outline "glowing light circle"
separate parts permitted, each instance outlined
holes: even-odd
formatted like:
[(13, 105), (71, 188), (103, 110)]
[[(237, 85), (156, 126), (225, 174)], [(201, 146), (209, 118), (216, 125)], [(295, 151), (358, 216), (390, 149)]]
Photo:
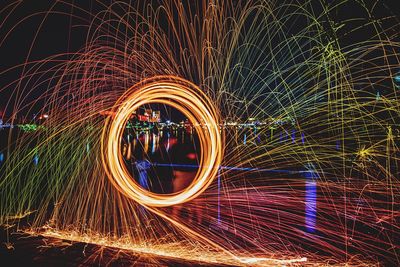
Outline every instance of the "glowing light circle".
[[(121, 192), (130, 198), (145, 206), (162, 207), (183, 203), (196, 197), (206, 190), (216, 176), (221, 162), (223, 151), (223, 139), (219, 127), (219, 118), (218, 113), (210, 100), (199, 87), (184, 79), (173, 76), (159, 76), (143, 81), (129, 89), (117, 102), (115, 116), (107, 119), (101, 139), (102, 147), (102, 161), (108, 177), (114, 186)], [(149, 103), (159, 103), (168, 105), (180, 111), (194, 124), (200, 141), (200, 164), (199, 169), (192, 183), (182, 191), (171, 194), (158, 194), (143, 189), (133, 178), (123, 163), (121, 148), (121, 140), (125, 125), (131, 114), (141, 106)]]

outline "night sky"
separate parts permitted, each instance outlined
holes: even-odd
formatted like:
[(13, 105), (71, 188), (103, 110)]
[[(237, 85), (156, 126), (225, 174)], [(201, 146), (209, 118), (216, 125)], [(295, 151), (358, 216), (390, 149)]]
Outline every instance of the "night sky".
[[(85, 46), (88, 26), (95, 14), (107, 7), (94, 0), (82, 1), (65, 1), (74, 4), (74, 7), (61, 1), (40, 1), (24, 0), (17, 2), (13, 0), (3, 0), (0, 5), (1, 12), (0, 17), (0, 53), (1, 57), (0, 74), (0, 112), (3, 113), (6, 105), (10, 98), (16, 85), (11, 83), (19, 79), (23, 70), (20, 65), (28, 61), (40, 60), (53, 55), (65, 54), (65, 59), (70, 58), (72, 54)], [(393, 16), (395, 17), (382, 23), (393, 23), (393, 20), (399, 21), (400, 15), (400, 5), (397, 0), (368, 1), (365, 3), (369, 7), (375, 5), (374, 14), (375, 18)], [(337, 21), (337, 26), (342, 21), (352, 17), (365, 17), (369, 14), (363, 14), (359, 8), (353, 8), (354, 1), (350, 1), (347, 5), (333, 12), (330, 19)], [(368, 29), (364, 27), (362, 31), (353, 33), (350, 38), (341, 39), (342, 45), (347, 45), (357, 41), (368, 35)], [(28, 97), (34, 99), (46, 91), (48, 87), (43, 87)], [(299, 27), (302, 22), (295, 22), (293, 27)], [(326, 4), (333, 4), (337, 1), (327, 0)], [(158, 1), (151, 1), (156, 8)], [(320, 8), (320, 4), (316, 4), (315, 9)], [(52, 10), (51, 14), (46, 12)]]

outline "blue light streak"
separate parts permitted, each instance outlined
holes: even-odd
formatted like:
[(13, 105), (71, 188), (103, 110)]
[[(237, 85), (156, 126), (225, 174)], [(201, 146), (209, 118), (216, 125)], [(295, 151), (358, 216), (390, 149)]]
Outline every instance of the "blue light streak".
[(308, 164), (306, 167), (307, 171), (303, 173), (306, 179), (305, 190), (306, 195), (305, 196), (305, 227), (307, 232), (311, 233), (315, 232), (317, 217), (317, 182), (318, 174), (312, 164)]

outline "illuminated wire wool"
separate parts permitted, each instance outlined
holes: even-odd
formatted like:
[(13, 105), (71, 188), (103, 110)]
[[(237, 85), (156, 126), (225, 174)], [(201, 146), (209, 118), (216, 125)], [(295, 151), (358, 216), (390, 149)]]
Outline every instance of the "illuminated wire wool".
[[(219, 116), (210, 99), (202, 92), (200, 88), (186, 80), (173, 76), (158, 76), (144, 81), (132, 87), (120, 99), (116, 105), (116, 112), (114, 118), (109, 117), (106, 121), (102, 136), (103, 165), (110, 180), (117, 189), (128, 197), (145, 206), (162, 207), (183, 203), (196, 197), (204, 191), (211, 183), (217, 174), (221, 162), (223, 151), (223, 139), (219, 127)], [(182, 191), (170, 194), (159, 194), (148, 191), (141, 187), (130, 174), (123, 162), (121, 147), (121, 140), (127, 121), (133, 112), (144, 104), (158, 103), (168, 105), (180, 111), (194, 124), (200, 141), (200, 167), (192, 183)]]

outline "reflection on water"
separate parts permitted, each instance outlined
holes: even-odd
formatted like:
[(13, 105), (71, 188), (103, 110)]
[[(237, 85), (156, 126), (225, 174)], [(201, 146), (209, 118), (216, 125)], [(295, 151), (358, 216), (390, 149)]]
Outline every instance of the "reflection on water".
[(139, 184), (145, 189), (155, 193), (167, 194), (179, 192), (185, 189), (193, 180), (198, 169), (198, 162), (199, 152), (196, 148), (200, 147), (196, 136), (182, 129), (172, 130), (174, 129), (167, 129), (155, 132), (149, 131), (134, 132), (131, 129), (124, 134), (122, 149), (126, 167)]
[[(185, 129), (180, 129), (174, 130), (168, 128), (159, 132), (149, 131), (133, 132), (133, 130), (127, 130), (124, 134), (122, 148), (125, 165), (130, 172), (133, 178), (142, 188), (154, 193), (165, 194), (177, 193), (182, 191), (188, 187), (193, 181), (199, 166), (199, 143), (197, 135)], [(195, 221), (200, 224), (202, 221), (201, 209), (193, 209), (189, 210), (188, 206), (173, 206), (171, 211), (173, 216), (186, 216), (189, 221)], [(196, 202), (196, 199), (191, 202)]]
[(292, 141), (293, 145), (296, 141), (295, 142), (296, 138), (296, 132), (293, 128), (291, 136)]
[[(187, 187), (193, 180), (198, 169), (199, 143), (195, 130), (166, 128), (158, 131), (128, 129), (124, 132), (121, 150), (124, 158), (125, 164), (133, 179), (145, 189), (155, 193), (166, 194), (179, 192)], [(234, 143), (240, 146), (245, 145), (251, 152), (251, 147), (255, 145), (266, 145), (271, 146), (285, 142), (292, 144), (306, 144), (306, 137), (304, 133), (295, 129), (271, 128), (267, 130), (261, 130), (255, 127), (249, 128), (233, 129)], [(314, 233), (317, 221), (317, 181), (318, 175), (313, 165), (300, 168), (299, 177), (303, 177), (305, 185), (305, 215), (304, 224), (307, 232)], [(221, 215), (221, 202), (222, 184), (221, 169), (233, 172), (265, 172), (268, 177), (275, 175), (273, 171), (254, 168), (227, 166), (222, 166), (216, 178), (217, 188), (217, 223), (221, 224), (224, 219)], [(40, 147), (35, 147), (30, 161), (33, 166), (47, 163), (40, 160)], [(95, 153), (91, 143), (87, 141), (81, 152), (85, 153)], [(0, 153), (0, 166), (6, 162), (6, 154), (3, 149)], [(192, 218), (201, 221), (201, 214), (194, 214)], [(172, 211), (176, 215), (180, 212), (179, 207)], [(340, 148), (340, 141), (336, 141), (336, 149)], [(226, 128), (227, 132), (231, 130)]]
[[(126, 133), (124, 147), (123, 151), (126, 165), (130, 170), (138, 183), (145, 189), (153, 192), (166, 194), (179, 192), (187, 187), (192, 181), (198, 169), (198, 159), (199, 155), (197, 150), (198, 144), (197, 136), (191, 132), (183, 130), (165, 130), (155, 134), (150, 131), (137, 133)], [(317, 221), (317, 186), (318, 174), (314, 165), (310, 163), (299, 170), (298, 174), (305, 178), (304, 217), (304, 226), (307, 232), (311, 233), (315, 233)], [(254, 168), (239, 168), (232, 166), (221, 166), (220, 170), (217, 177), (217, 224), (221, 225), (221, 204), (220, 200), (222, 183), (220, 174), (222, 169), (233, 171), (255, 171), (267, 173), (274, 176), (278, 172), (293, 173), (297, 171), (281, 170), (273, 170)], [(241, 136), (243, 145), (250, 144), (260, 144), (261, 141), (268, 142), (270, 136), (263, 135), (255, 129), (251, 129), (236, 136)], [(305, 143), (305, 136), (303, 132), (297, 135), (296, 130), (290, 130), (276, 132), (280, 137), (280, 141), (295, 144), (296, 142)], [(194, 219), (201, 223), (201, 214), (196, 214), (197, 210), (191, 210)], [(174, 216), (179, 216), (181, 207), (176, 207), (171, 211)]]
[(314, 165), (310, 163), (306, 167), (305, 165), (306, 170), (304, 173), (304, 177), (306, 178), (305, 185), (305, 226), (307, 231), (311, 233), (315, 232), (316, 223), (317, 215), (317, 182), (318, 174), (316, 170)]
[(34, 156), (33, 163), (36, 167), (37, 166), (39, 162), (39, 154), (38, 156), (37, 151)]

